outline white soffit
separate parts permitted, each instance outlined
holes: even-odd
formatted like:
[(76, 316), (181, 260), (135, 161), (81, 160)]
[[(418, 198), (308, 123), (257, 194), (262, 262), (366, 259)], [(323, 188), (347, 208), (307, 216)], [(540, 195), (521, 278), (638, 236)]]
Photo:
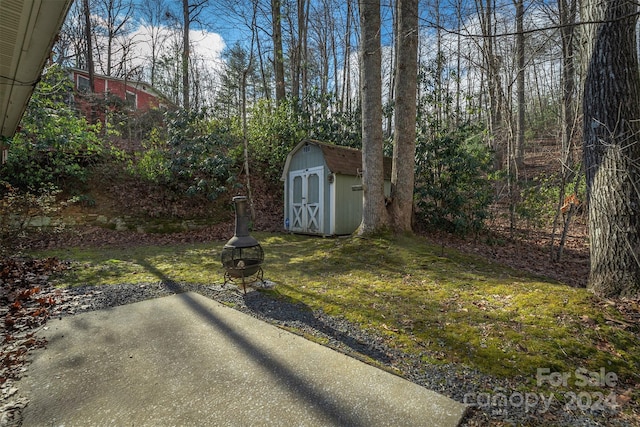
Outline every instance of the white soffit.
[(50, 54), (54, 41), (73, 0), (0, 0), (0, 136), (9, 137), (13, 135), (23, 114), (34, 87), (39, 79), (45, 63)]

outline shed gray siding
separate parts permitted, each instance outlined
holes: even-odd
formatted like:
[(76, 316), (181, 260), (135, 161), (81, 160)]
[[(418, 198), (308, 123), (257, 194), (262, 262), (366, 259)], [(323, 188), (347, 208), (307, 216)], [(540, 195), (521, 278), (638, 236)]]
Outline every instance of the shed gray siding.
[[(288, 155), (281, 179), (284, 181), (284, 223), (285, 229), (306, 234), (331, 235), (345, 235), (353, 233), (361, 223), (363, 191), (353, 191), (352, 186), (361, 185), (361, 150), (329, 144), (313, 140), (303, 140)], [(390, 174), (390, 159), (385, 159), (385, 191), (388, 196), (390, 181), (386, 176)], [(319, 204), (312, 201), (317, 179), (319, 177)], [(300, 199), (300, 193), (310, 197), (299, 200), (291, 200), (295, 191), (295, 198)], [(315, 221), (319, 223), (315, 228)]]
[(322, 166), (326, 168), (326, 163), (322, 151), (318, 146), (310, 144), (302, 147), (292, 155), (289, 167), (289, 171), (293, 171), (309, 169), (315, 167)]
[(351, 234), (355, 231), (362, 221), (362, 203), (363, 191), (352, 191), (352, 185), (361, 185), (361, 179), (355, 176), (345, 175), (340, 174), (335, 176), (334, 184), (335, 192), (334, 205), (336, 222), (334, 230), (334, 234), (339, 235)]

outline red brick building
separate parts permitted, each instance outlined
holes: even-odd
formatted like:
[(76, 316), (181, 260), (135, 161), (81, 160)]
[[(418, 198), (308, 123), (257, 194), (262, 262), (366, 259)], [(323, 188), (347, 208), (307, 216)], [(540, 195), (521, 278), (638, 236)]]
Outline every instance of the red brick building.
[[(174, 105), (158, 91), (149, 84), (145, 82), (100, 75), (94, 75), (94, 95), (104, 94), (104, 100), (108, 95), (117, 97), (121, 100), (133, 110), (137, 112), (144, 112), (151, 109), (162, 108), (169, 108)], [(90, 89), (88, 71), (74, 68), (70, 68), (69, 72), (74, 84), (75, 93), (80, 94), (88, 94)], [(89, 118), (91, 114), (91, 108), (89, 97), (75, 96), (76, 106)], [(102, 121), (104, 121), (104, 111), (95, 111)]]

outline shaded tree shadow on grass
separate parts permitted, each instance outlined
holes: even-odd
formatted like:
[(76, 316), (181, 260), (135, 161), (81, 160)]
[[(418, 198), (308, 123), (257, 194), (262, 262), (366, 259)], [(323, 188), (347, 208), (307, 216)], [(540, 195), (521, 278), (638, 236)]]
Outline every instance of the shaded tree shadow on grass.
[(385, 365), (391, 364), (393, 358), (386, 349), (382, 341), (370, 336), (364, 337), (365, 332), (361, 331), (360, 327), (345, 320), (338, 319), (314, 312), (311, 308), (300, 302), (291, 302), (260, 291), (246, 293), (243, 299), (247, 309), (258, 317), (280, 326), (294, 329), (302, 333), (329, 340), (327, 345), (346, 352), (352, 356), (363, 355)]
[[(245, 306), (248, 313), (260, 319), (279, 326), (291, 328), (302, 335), (306, 334), (327, 339), (329, 347), (336, 348), (352, 356), (362, 355), (385, 365), (389, 365), (393, 359), (381, 341), (375, 345), (370, 343), (379, 341), (372, 337), (359, 339), (357, 335), (365, 335), (359, 327), (346, 321), (342, 321), (315, 313), (306, 305), (300, 302), (291, 302), (284, 299), (275, 297), (260, 291), (252, 291), (241, 297), (243, 302), (237, 301)], [(159, 279), (163, 287), (172, 293), (179, 294), (190, 290), (169, 277), (146, 260), (139, 258), (135, 262)], [(205, 292), (199, 292), (205, 296), (212, 297)]]
[(170, 292), (176, 294), (183, 293), (189, 290), (187, 289), (179, 283), (175, 281), (157, 268), (145, 259), (141, 258), (136, 258), (135, 263), (141, 266), (149, 272), (158, 278), (162, 286), (166, 288)]

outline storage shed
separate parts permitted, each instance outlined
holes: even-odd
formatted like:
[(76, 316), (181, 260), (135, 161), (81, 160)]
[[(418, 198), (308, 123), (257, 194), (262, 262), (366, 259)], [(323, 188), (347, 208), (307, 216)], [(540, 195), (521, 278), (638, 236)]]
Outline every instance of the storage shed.
[[(306, 139), (301, 142), (288, 154), (281, 179), (284, 183), (284, 228), (295, 233), (320, 235), (324, 236), (352, 234), (360, 224), (362, 219), (363, 192), (361, 191), (362, 179), (362, 152), (356, 149), (322, 142), (310, 139)], [(388, 196), (390, 191), (391, 159), (385, 158), (385, 192)]]

